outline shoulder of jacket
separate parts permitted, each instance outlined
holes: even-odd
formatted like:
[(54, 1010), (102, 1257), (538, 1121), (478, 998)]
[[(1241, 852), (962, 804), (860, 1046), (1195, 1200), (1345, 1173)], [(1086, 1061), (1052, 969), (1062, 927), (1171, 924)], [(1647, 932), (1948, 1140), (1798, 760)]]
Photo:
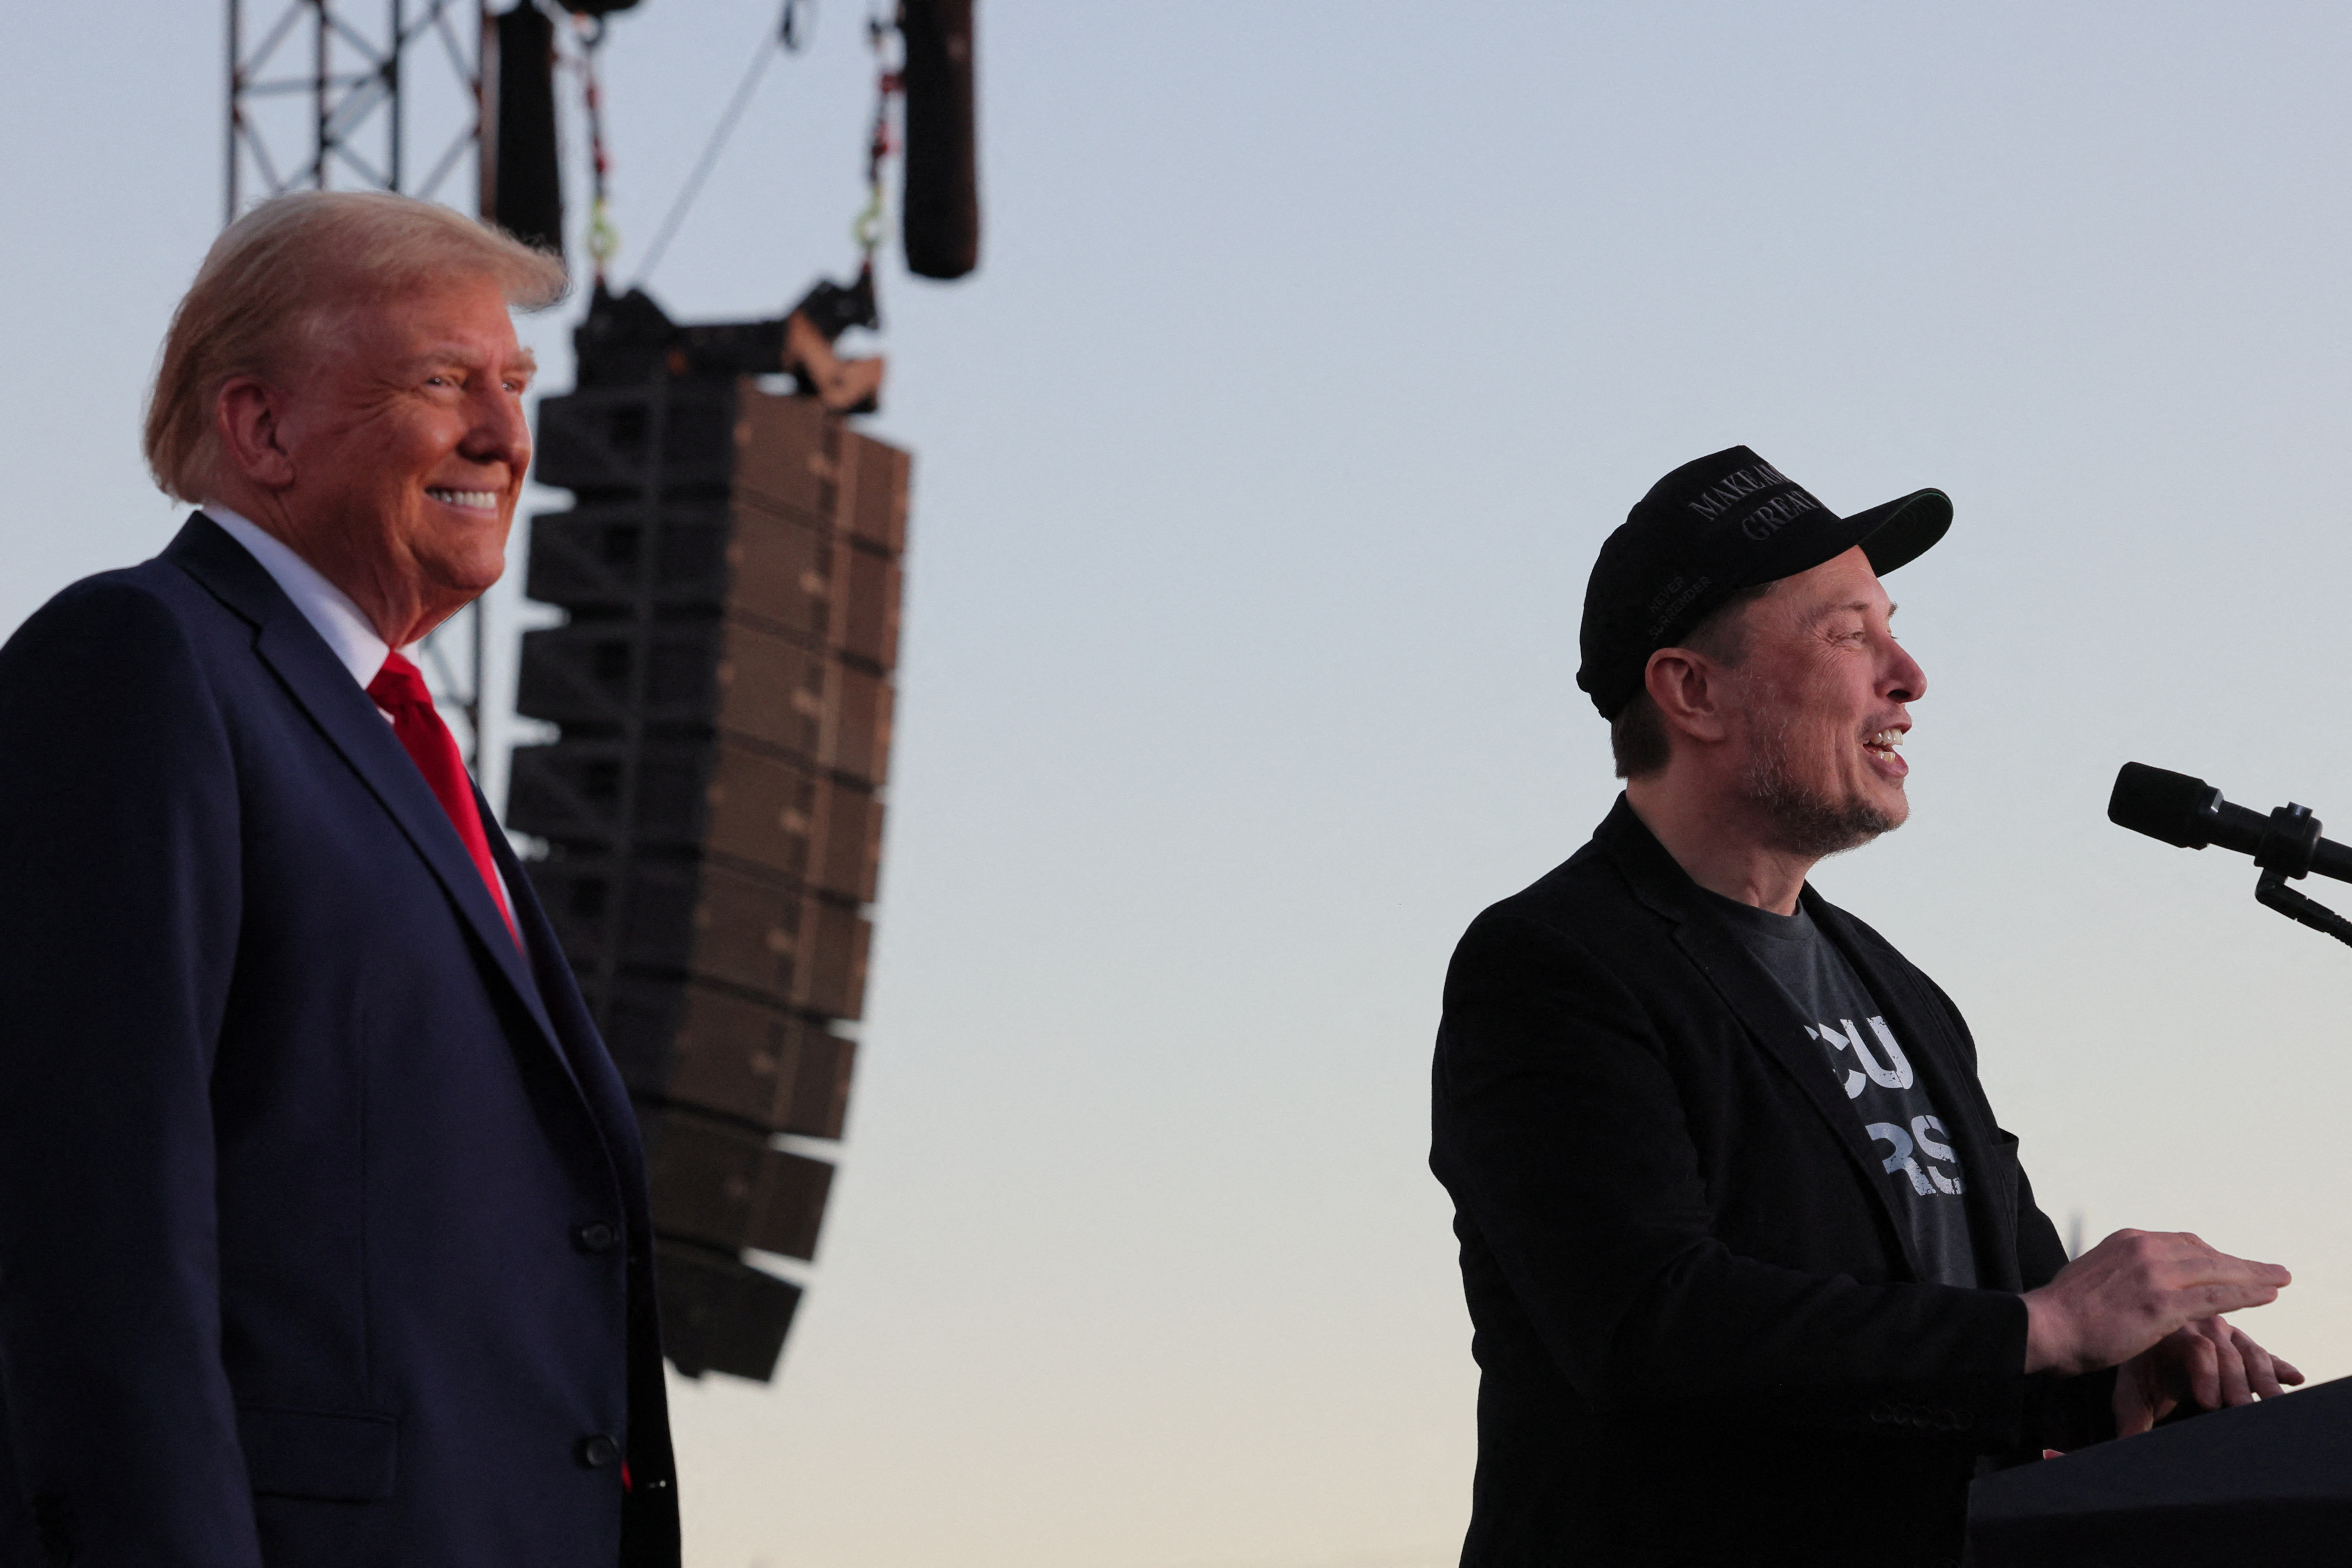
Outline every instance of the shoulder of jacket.
[(1486, 907), (1471, 922), (1455, 948), (1454, 968), (1488, 956), (1537, 960), (1549, 955), (1571, 967), (1612, 969), (1640, 963), (1633, 949), (1671, 943), (1671, 925), (1633, 894), (1612, 860), (1590, 843), (1570, 859), (1528, 887)]
[(91, 707), (128, 715), (193, 715), (215, 711), (229, 685), (240, 626), (196, 583), (162, 559), (151, 561), (79, 580), (58, 591), (0, 644), (0, 702), (12, 724)]
[(1587, 842), (1567, 860), (1528, 886), (1492, 905), (1486, 914), (1517, 915), (1569, 933), (1601, 933), (1619, 928), (1628, 917), (1638, 915), (1645, 922), (1665, 924), (1637, 894), (1627, 873), (1609, 846), (1596, 840)]
[(98, 634), (126, 641), (159, 637), (168, 641), (185, 641), (190, 615), (202, 593), (184, 575), (156, 560), (84, 578), (60, 590), (31, 615), (7, 642), (13, 648), (57, 638), (78, 639)]

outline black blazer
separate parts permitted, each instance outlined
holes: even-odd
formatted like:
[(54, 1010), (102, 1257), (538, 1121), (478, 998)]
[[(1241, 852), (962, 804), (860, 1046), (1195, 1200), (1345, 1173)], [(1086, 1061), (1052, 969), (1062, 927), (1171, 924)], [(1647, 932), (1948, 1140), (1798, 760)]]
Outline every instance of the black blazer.
[(260, 565), (201, 515), (154, 560), (66, 589), (0, 648), (0, 1564), (72, 1562), (79, 1568), (420, 1568), (424, 1565), (677, 1563), (676, 1498), (653, 1298), (646, 1174), (629, 1105), (542, 913), (495, 824), (488, 830), (528, 950), (520, 953), (450, 822), (371, 701)]
[(1958, 1558), (1967, 1485), (1981, 1463), (2108, 1436), (2111, 1375), (2066, 1381), (2022, 1375), (2026, 1315), (2019, 1292), (2047, 1281), (2066, 1259), (1978, 1083), (1974, 1044), (1950, 1000), (1874, 932), (1805, 889), (1803, 905), (1853, 964), (1929, 1088), (1959, 1156), (1982, 1290), (1921, 1283), (1878, 1156), (1783, 992), (1703, 905), (1704, 895), (1620, 799), (1591, 841), (1565, 864), (1473, 922), (1449, 967), (1434, 1063), (1433, 1169), (1453, 1197), (1480, 1380), (1478, 1465), (1465, 1565), (1657, 1562), (1936, 1563)]

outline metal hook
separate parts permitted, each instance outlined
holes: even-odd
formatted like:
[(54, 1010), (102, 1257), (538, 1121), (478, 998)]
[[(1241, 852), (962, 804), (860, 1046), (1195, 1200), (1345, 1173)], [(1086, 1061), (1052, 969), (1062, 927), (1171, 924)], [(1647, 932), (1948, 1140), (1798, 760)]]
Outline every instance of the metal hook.
[[(802, 0), (784, 0), (779, 24), (778, 37), (783, 48), (789, 52), (797, 53), (803, 50), (808, 39), (803, 29), (801, 19)], [(816, 11), (815, 0), (807, 0), (808, 9), (813, 18)]]
[(2269, 867), (2259, 877), (2255, 895), (2259, 903), (2297, 922), (2352, 946), (2352, 922), (2285, 884), (2287, 875), (2275, 867)]

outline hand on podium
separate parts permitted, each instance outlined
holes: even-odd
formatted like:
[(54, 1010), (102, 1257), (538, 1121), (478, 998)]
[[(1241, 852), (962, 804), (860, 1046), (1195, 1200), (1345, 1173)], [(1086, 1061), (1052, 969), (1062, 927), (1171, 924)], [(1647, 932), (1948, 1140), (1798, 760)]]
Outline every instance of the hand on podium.
[(2300, 1370), (2269, 1352), (2218, 1315), (2179, 1328), (2119, 1367), (2114, 1403), (2118, 1437), (2145, 1432), (2186, 1400), (2206, 1409), (2247, 1404), (2257, 1398), (2272, 1398), (2305, 1380)]
[(2145, 1431), (2186, 1398), (2210, 1409), (2273, 1396), (2304, 1375), (2222, 1320), (2222, 1313), (2271, 1302), (2293, 1277), (2284, 1267), (2236, 1258), (2211, 1249), (2192, 1234), (2122, 1230), (2112, 1235), (2062, 1270), (2048, 1285), (2024, 1294), (2029, 1318), (2025, 1371), (2077, 1375), (2109, 1366), (2119, 1367), (2114, 1404), (2119, 1436)]

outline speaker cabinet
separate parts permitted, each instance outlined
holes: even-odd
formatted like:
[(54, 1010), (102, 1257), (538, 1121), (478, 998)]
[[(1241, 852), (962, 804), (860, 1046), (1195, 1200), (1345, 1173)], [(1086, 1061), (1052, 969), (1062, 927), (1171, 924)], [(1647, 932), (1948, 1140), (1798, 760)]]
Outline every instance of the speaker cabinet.
[(622, 983), (609, 1007), (606, 1040), (629, 1087), (642, 1101), (709, 1113), (740, 1126), (831, 1140), (842, 1136), (856, 1044), (811, 1016), (704, 984), (632, 980)]
[(517, 707), (562, 727), (559, 741), (514, 751), (508, 823), (549, 845), (530, 873), (637, 1106), (648, 1153), (668, 1354), (681, 1371), (771, 1377), (800, 1293), (745, 1254), (814, 1257), (833, 1166), (777, 1138), (832, 1140), (841, 1136), (856, 1045), (841, 1026), (861, 1017), (884, 821), (909, 466), (907, 454), (850, 429), (811, 399), (770, 394), (753, 382), (675, 377), (600, 383), (583, 358), (583, 390), (541, 403), (539, 478), (575, 492), (573, 509), (532, 519), (527, 592), (570, 612), (566, 623), (525, 635)]
[(656, 1241), (656, 1266), (661, 1285), (664, 1343), (669, 1361), (682, 1373), (698, 1378), (711, 1370), (762, 1380), (772, 1375), (802, 1292), (799, 1287), (709, 1249)]

